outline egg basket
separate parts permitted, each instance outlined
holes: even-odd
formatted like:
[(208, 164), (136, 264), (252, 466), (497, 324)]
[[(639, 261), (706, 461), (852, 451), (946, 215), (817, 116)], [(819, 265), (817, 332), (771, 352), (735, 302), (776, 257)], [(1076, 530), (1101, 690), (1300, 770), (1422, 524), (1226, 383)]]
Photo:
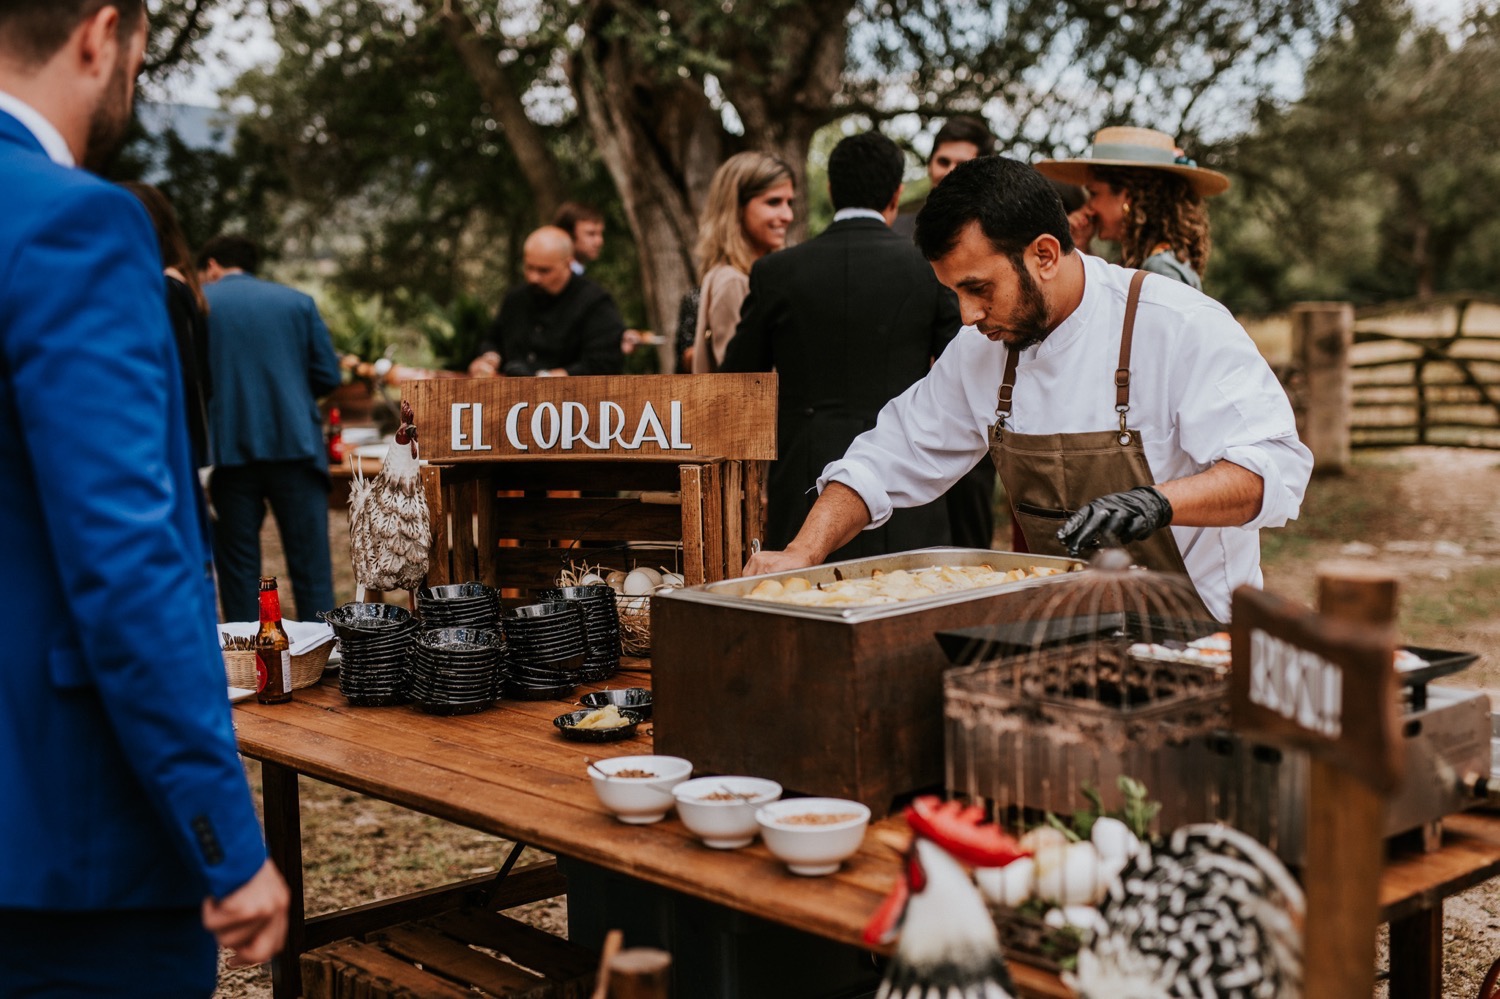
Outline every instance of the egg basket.
[[(321, 678), (334, 647), (335, 639), (331, 635), (326, 642), (308, 651), (291, 657), (291, 681), (293, 689), (301, 689), (317, 683)], [(256, 690), (259, 684), (255, 651), (251, 650), (224, 648), (222, 654), (224, 660), (228, 685), (245, 689)]]
[[(617, 564), (571, 561), (559, 573), (557, 580), (559, 586), (584, 585), (584, 578), (591, 575), (605, 579), (613, 572), (628, 572), (645, 566), (664, 572), (681, 572), (681, 547), (663, 546), (626, 546), (608, 554), (618, 554)], [(631, 595), (616, 591), (615, 600), (620, 624), (621, 650), (624, 655), (635, 657), (648, 657), (651, 650), (651, 594)]]

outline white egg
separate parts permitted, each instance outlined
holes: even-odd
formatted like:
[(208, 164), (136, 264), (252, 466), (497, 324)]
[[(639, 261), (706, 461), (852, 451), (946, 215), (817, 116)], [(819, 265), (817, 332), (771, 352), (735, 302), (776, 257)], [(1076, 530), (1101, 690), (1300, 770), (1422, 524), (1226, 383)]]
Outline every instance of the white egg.
[(637, 569), (630, 572), (623, 581), (622, 590), (625, 594), (633, 596), (648, 595), (655, 589), (659, 582), (659, 578), (653, 578), (654, 574), (645, 569)]
[(644, 566), (640, 566), (632, 571), (632, 575), (639, 573), (644, 574), (651, 582), (653, 587), (662, 584), (662, 575), (658, 570)]
[(1054, 846), (1066, 846), (1070, 841), (1062, 831), (1050, 826), (1039, 826), (1021, 835), (1019, 845), (1021, 849), (1034, 855), (1047, 847)]
[(667, 572), (662, 575), (662, 582), (663, 586), (681, 587), (685, 585), (685, 578), (682, 574), (674, 572)]
[(623, 591), (624, 584), (627, 574), (622, 571), (616, 570), (608, 573), (604, 581), (613, 589), (618, 593)]
[(1030, 899), (1034, 893), (1035, 863), (1031, 857), (1022, 857), (1003, 867), (975, 869), (975, 879), (984, 894), (993, 902), (1010, 907), (1017, 907)]
[(579, 581), (578, 585), (583, 586), (599, 585), (605, 583), (605, 580), (596, 573), (591, 572), (584, 575)]
[(1141, 843), (1125, 823), (1117, 819), (1109, 817), (1101, 817), (1096, 820), (1093, 826), (1090, 838), (1101, 858), (1108, 862), (1125, 862), (1139, 850)]
[(1071, 905), (1048, 910), (1043, 917), (1044, 924), (1051, 928), (1062, 929), (1070, 926), (1085, 931), (1093, 929), (1100, 923), (1101, 919), (1097, 909), (1089, 905)]
[(1049, 846), (1036, 853), (1036, 892), (1039, 897), (1062, 905), (1091, 904), (1100, 898), (1107, 883), (1105, 872), (1097, 851), (1091, 842), (1072, 843), (1065, 847)]

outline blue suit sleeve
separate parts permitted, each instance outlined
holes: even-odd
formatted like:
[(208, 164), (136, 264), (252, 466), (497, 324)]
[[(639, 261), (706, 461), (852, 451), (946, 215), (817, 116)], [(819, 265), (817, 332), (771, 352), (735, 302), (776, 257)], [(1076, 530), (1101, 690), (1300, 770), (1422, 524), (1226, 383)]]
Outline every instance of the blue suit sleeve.
[(182, 505), (191, 482), (184, 470), (186, 437), (169, 380), (178, 378), (153, 235), (143, 209), (124, 191), (100, 185), (72, 189), (34, 232), (22, 235), (12, 274), (70, 275), (65, 285), (46, 277), (26, 291), (28, 305), (7, 330), (7, 356), (26, 448), (33, 455), (49, 539), (66, 596), (79, 664), (96, 691), (122, 752), (190, 868), (201, 873), (205, 891), (220, 898), (247, 882), (265, 860), (265, 850), (234, 739), (216, 633), (212, 586), (205, 577), (206, 551)]

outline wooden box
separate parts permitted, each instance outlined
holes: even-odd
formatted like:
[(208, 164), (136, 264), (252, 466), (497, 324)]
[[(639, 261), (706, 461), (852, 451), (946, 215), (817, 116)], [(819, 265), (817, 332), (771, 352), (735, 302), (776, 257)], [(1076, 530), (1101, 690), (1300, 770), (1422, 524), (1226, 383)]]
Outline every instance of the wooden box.
[(628, 569), (636, 564), (680, 570), (690, 585), (739, 575), (752, 541), (763, 536), (765, 465), (776, 456), (776, 375), (755, 375), (593, 377), (536, 379), (445, 379), (413, 383), (405, 389), (423, 433), (424, 483), (434, 525), (429, 585), (477, 579), (523, 597), (531, 590), (555, 585), (559, 571), (576, 562)]
[[(778, 780), (787, 790), (859, 800), (883, 817), (897, 797), (922, 789), (940, 789), (944, 778), (943, 672), (950, 665), (934, 636), (938, 631), (1008, 620), (1007, 607), (1022, 603), (1029, 589), (1062, 577), (1055, 576), (888, 605), (848, 609), (803, 608), (746, 599), (756, 580), (731, 580), (655, 597), (652, 604), (655, 751), (690, 759), (699, 773), (747, 774)], [(776, 576), (802, 575), (814, 582), (869, 575), (872, 570), (986, 563), (1000, 570), (1034, 565), (1071, 568), (1073, 560), (971, 549), (929, 549), (904, 554), (853, 560)]]

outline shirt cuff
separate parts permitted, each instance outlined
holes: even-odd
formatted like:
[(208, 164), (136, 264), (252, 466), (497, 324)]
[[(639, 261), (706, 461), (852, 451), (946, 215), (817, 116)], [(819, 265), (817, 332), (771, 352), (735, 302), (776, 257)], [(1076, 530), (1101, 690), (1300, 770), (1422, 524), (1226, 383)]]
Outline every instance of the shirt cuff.
[(882, 526), (890, 519), (893, 509), (891, 501), (878, 476), (862, 463), (845, 458), (829, 464), (816, 484), (820, 495), (829, 483), (837, 482), (851, 489), (859, 495), (869, 511), (871, 519), (865, 530)]
[[(1295, 440), (1271, 439), (1251, 445), (1230, 446), (1225, 450), (1224, 459), (1255, 473), (1263, 481), (1263, 495), (1260, 509), (1254, 517), (1240, 527), (1246, 529), (1279, 528), (1297, 516), (1311, 464), (1310, 458)], [(1294, 470), (1282, 467), (1286, 463), (1307, 466), (1305, 474), (1294, 476), (1299, 485), (1295, 487), (1286, 472)]]

